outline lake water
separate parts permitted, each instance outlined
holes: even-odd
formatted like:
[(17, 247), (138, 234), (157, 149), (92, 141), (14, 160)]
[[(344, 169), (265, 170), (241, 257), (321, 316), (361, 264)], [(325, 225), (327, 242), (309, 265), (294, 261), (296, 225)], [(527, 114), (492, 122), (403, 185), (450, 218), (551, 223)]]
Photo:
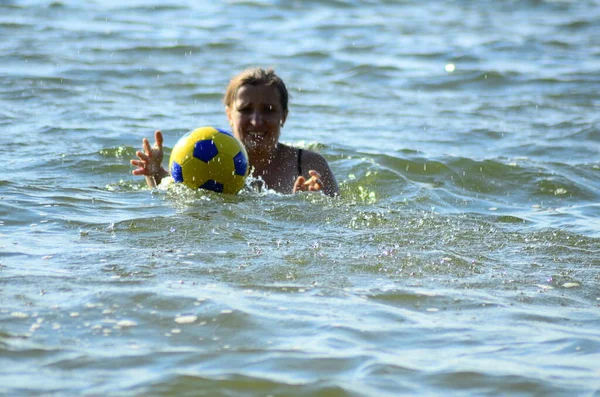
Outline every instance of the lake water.
[[(0, 177), (0, 395), (354, 396), (443, 395), (600, 395), (600, 1), (414, 1), (370, 0), (89, 1), (0, 0), (0, 122), (4, 171)], [(328, 159), (343, 192), (339, 200), (312, 194), (288, 195), (248, 193), (230, 197), (172, 187), (150, 192), (142, 179), (132, 176), (129, 160), (156, 128), (164, 131), (167, 154), (180, 136), (198, 126), (228, 127), (221, 98), (229, 79), (248, 66), (274, 67), (291, 89), (290, 115), (281, 136), (286, 143), (319, 151)]]

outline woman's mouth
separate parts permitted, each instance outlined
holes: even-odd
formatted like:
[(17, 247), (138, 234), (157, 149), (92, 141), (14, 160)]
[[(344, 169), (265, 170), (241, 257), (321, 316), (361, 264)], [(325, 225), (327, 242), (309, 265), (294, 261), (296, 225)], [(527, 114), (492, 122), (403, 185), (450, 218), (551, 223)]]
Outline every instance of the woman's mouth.
[(254, 149), (260, 147), (263, 143), (267, 134), (263, 131), (247, 131), (244, 135), (244, 144), (250, 149)]
[(265, 136), (266, 134), (266, 132), (262, 131), (248, 131), (247, 135), (248, 135), (253, 138), (261, 138)]

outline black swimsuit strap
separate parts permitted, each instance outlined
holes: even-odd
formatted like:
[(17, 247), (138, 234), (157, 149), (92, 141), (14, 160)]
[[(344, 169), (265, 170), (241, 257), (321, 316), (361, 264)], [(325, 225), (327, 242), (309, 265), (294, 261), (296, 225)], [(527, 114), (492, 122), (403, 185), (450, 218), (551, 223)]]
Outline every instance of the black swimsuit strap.
[(301, 149), (298, 149), (298, 162), (297, 166), (298, 170), (298, 175), (301, 176), (302, 174), (302, 164), (301, 162), (303, 149), (299, 148)]

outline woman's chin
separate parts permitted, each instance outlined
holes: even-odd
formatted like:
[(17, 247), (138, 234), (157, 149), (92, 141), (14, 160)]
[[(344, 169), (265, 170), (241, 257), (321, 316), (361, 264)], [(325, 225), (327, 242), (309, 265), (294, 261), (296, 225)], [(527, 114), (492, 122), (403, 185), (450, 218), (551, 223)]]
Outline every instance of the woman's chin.
[(277, 147), (276, 143), (271, 142), (263, 137), (248, 137), (243, 140), (244, 146), (248, 152), (257, 153), (269, 153)]
[(262, 138), (253, 138), (249, 137), (245, 139), (244, 138), (243, 143), (247, 150), (252, 151), (260, 151), (264, 141)]

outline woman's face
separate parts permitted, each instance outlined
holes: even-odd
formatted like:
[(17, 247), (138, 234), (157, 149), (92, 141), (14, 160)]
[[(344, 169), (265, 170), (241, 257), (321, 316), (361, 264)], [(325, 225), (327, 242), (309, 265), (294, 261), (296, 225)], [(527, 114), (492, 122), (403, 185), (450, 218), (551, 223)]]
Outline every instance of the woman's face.
[(244, 145), (249, 152), (255, 151), (269, 151), (275, 148), (279, 140), (281, 127), (285, 122), (287, 114), (282, 107), (278, 90), (273, 86), (262, 86), (242, 85), (238, 90), (232, 105), (226, 108), (227, 115), (234, 134)]

